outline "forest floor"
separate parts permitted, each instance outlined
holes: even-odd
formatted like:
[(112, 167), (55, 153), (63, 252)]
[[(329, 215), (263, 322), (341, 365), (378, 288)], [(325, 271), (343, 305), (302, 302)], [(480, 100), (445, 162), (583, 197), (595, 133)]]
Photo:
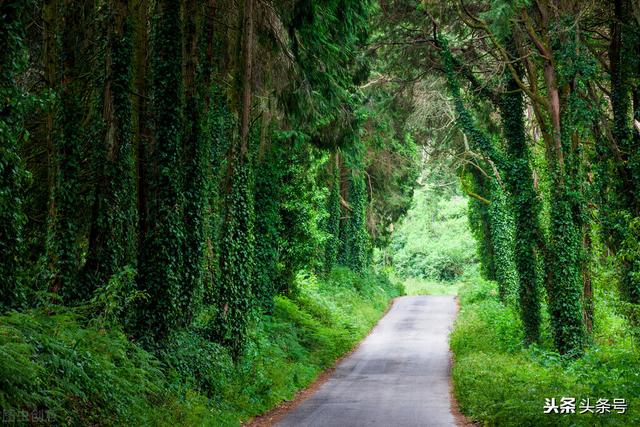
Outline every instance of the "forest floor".
[(354, 426), (366, 425), (371, 426), (417, 426), (421, 425), (448, 426), (456, 425), (450, 402), (450, 362), (448, 338), (457, 311), (455, 298), (449, 295), (397, 297), (392, 308), (360, 345), (355, 352), (340, 363), (331, 377), (314, 393), (288, 413), (277, 426), (327, 426), (331, 425)]

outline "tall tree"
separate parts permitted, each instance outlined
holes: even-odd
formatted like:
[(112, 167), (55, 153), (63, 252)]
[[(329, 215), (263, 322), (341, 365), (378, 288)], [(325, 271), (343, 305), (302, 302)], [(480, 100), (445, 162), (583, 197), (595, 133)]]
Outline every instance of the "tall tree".
[(184, 172), (185, 176), (183, 188), (185, 198), (184, 213), (185, 240), (184, 257), (184, 277), (180, 294), (180, 310), (185, 321), (189, 322), (200, 305), (203, 295), (203, 272), (205, 233), (205, 222), (207, 175), (208, 138), (204, 133), (204, 96), (208, 91), (206, 76), (211, 74), (210, 63), (207, 59), (201, 65), (199, 49), (202, 45), (200, 39), (207, 34), (202, 33), (204, 22), (203, 10), (195, 0), (186, 0), (184, 5), (185, 27), (184, 35), (185, 65), (184, 69), (185, 105), (183, 141)]
[(141, 289), (149, 295), (147, 302), (140, 307), (138, 333), (156, 339), (164, 339), (173, 328), (184, 324), (179, 302), (180, 298), (184, 257), (184, 236), (183, 215), (184, 197), (181, 177), (182, 165), (180, 154), (182, 143), (183, 110), (182, 35), (181, 3), (173, 0), (161, 0), (156, 3), (155, 19), (152, 32), (152, 58), (151, 63), (152, 87), (151, 111), (154, 117), (152, 146), (145, 149), (148, 171), (149, 192), (147, 196), (147, 230), (143, 237), (139, 282)]
[[(539, 280), (536, 266), (538, 258), (537, 249), (542, 238), (539, 221), (540, 206), (534, 187), (533, 174), (529, 161), (529, 151), (526, 139), (524, 116), (523, 93), (512, 74), (508, 70), (505, 74), (505, 91), (500, 100), (500, 111), (504, 138), (506, 142), (506, 150), (510, 158), (505, 178), (511, 196), (515, 225), (515, 262), (517, 267), (519, 303), (527, 341), (532, 342), (538, 341), (540, 330), (540, 297), (538, 287)], [(506, 47), (513, 57), (517, 56), (515, 41), (511, 38), (506, 41)], [(515, 63), (514, 67), (518, 78), (522, 78), (523, 69), (521, 64)]]
[(27, 104), (27, 98), (16, 82), (16, 75), (23, 71), (26, 66), (27, 53), (25, 39), (25, 9), (22, 1), (5, 1), (0, 4), (0, 14), (3, 18), (3, 23), (0, 29), (0, 308), (14, 307), (24, 302), (24, 291), (22, 287), (20, 273), (22, 260), (21, 256), (24, 250), (23, 229), (26, 218), (23, 207), (23, 188), (26, 176), (23, 163), (18, 152), (19, 146), (28, 137), (24, 124), (24, 116)]
[(127, 0), (114, 0), (107, 5), (108, 18), (107, 44), (105, 55), (105, 76), (103, 96), (103, 118), (105, 125), (102, 144), (96, 149), (96, 190), (88, 248), (89, 253), (85, 269), (90, 283), (86, 285), (85, 294), (89, 293), (93, 287), (103, 284), (113, 275), (128, 265), (135, 266), (137, 255), (137, 213), (136, 204), (135, 161), (131, 117), (132, 111), (130, 98), (132, 69), (132, 33)]
[(336, 264), (338, 255), (340, 240), (339, 241), (341, 211), (340, 198), (340, 173), (338, 153), (334, 153), (330, 160), (331, 176), (331, 180), (329, 192), (329, 196), (327, 200), (327, 210), (328, 216), (326, 220), (326, 230), (328, 234), (325, 250), (325, 259), (324, 266), (326, 271), (330, 272)]
[(81, 233), (82, 229), (82, 180), (81, 175), (84, 150), (87, 139), (87, 113), (83, 101), (86, 90), (86, 70), (91, 68), (88, 60), (89, 34), (84, 30), (91, 6), (82, 2), (64, 0), (62, 7), (62, 25), (61, 50), (60, 54), (62, 65), (61, 79), (62, 83), (59, 88), (60, 105), (56, 125), (61, 127), (61, 132), (53, 137), (55, 150), (55, 183), (52, 208), (56, 211), (50, 213), (53, 223), (52, 251), (54, 271), (52, 291), (61, 293), (66, 299), (76, 299), (85, 292), (78, 282), (78, 274), (82, 265)]
[(638, 120), (638, 82), (640, 74), (640, 61), (637, 56), (640, 49), (639, 23), (633, 18), (633, 3), (628, 0), (616, 0), (610, 3), (613, 11), (610, 27), (611, 38), (608, 52), (610, 64), (611, 102), (613, 117), (611, 132), (612, 140), (606, 150), (606, 161), (613, 163), (613, 168), (605, 171), (613, 176), (608, 178), (613, 187), (613, 193), (605, 207), (604, 218), (604, 228), (610, 237), (611, 247), (616, 251), (622, 249), (623, 253), (619, 256), (622, 272), (621, 282), (623, 295), (630, 303), (640, 303), (640, 281), (636, 279), (640, 261), (625, 241), (628, 234), (635, 234), (630, 226), (633, 219), (640, 216), (640, 151), (640, 130), (634, 126), (634, 120)]
[(238, 71), (238, 79), (241, 97), (239, 103), (239, 139), (231, 147), (228, 160), (229, 168), (227, 178), (228, 184), (224, 202), (226, 210), (222, 227), (222, 243), (220, 251), (220, 281), (218, 303), (219, 309), (215, 323), (214, 332), (222, 343), (230, 347), (235, 357), (239, 356), (242, 350), (247, 323), (252, 306), (251, 301), (251, 292), (254, 275), (255, 238), (254, 233), (254, 213), (251, 168), (249, 157), (249, 145), (252, 96), (252, 87), (254, 4), (253, 0), (245, 0), (242, 14), (241, 67)]

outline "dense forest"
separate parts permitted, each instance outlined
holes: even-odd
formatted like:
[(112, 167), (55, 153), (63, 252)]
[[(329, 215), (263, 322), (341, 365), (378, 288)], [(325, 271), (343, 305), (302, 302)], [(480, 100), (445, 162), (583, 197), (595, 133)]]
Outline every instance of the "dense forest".
[(462, 308), (452, 336), (454, 393), (468, 418), (491, 425), (554, 425), (558, 418), (541, 418), (546, 397), (626, 398), (628, 413), (617, 416), (577, 415), (563, 420), (572, 425), (633, 425), (640, 421), (640, 384), (640, 44), (640, 4), (634, 0), (480, 0), (476, 1), (396, 0), (0, 0), (0, 403), (4, 416), (27, 414), (21, 421), (59, 425), (233, 425), (269, 410), (304, 387), (367, 334), (393, 298), (404, 293), (459, 292)]

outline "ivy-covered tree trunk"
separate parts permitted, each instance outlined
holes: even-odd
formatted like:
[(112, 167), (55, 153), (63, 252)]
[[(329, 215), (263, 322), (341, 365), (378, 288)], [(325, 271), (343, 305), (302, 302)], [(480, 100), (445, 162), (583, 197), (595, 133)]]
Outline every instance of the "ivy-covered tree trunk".
[(327, 210), (328, 216), (326, 220), (326, 231), (328, 235), (325, 247), (325, 259), (324, 266), (325, 272), (330, 272), (334, 267), (337, 261), (340, 242), (340, 219), (341, 215), (340, 194), (340, 173), (338, 153), (334, 153), (330, 159), (330, 166), (332, 173), (332, 180), (330, 185), (329, 194), (327, 201)]
[(575, 220), (573, 203), (567, 183), (562, 180), (563, 174), (556, 170), (553, 176), (552, 183), (554, 187), (551, 206), (550, 245), (548, 262), (551, 268), (550, 286), (548, 290), (549, 308), (556, 348), (563, 354), (581, 349), (584, 343), (584, 335), (582, 305), (583, 272), (581, 267), (582, 241), (582, 226)]
[[(510, 203), (499, 183), (494, 181), (502, 178), (508, 169), (510, 159), (504, 154), (494, 141), (490, 140), (486, 133), (474, 123), (473, 117), (464, 104), (459, 83), (454, 70), (454, 60), (445, 40), (441, 40), (440, 44), (447, 85), (452, 96), (455, 110), (457, 114), (457, 123), (468, 138), (473, 149), (482, 154), (488, 160), (482, 163), (496, 176), (486, 177), (474, 169), (472, 172), (477, 183), (481, 184), (486, 194), (490, 195), (489, 206), (477, 206), (479, 213), (483, 213), (482, 208), (486, 209), (487, 221), (480, 216), (479, 224), (483, 226), (482, 241), (487, 240), (483, 245), (491, 245), (491, 251), (487, 253), (487, 260), (483, 263), (485, 271), (490, 267), (498, 282), (501, 299), (505, 299), (507, 295), (515, 286), (517, 279), (516, 265), (514, 261), (513, 220)], [(485, 230), (490, 229), (490, 237)], [(478, 236), (478, 226), (476, 232)]]
[(613, 170), (607, 172), (615, 174), (608, 180), (612, 185), (613, 197), (609, 199), (604, 214), (604, 231), (608, 235), (615, 251), (622, 249), (622, 253), (618, 257), (621, 269), (621, 291), (626, 300), (632, 303), (640, 303), (640, 280), (637, 279), (640, 262), (634, 250), (630, 250), (627, 241), (627, 234), (633, 234), (631, 223), (633, 219), (640, 217), (640, 146), (640, 132), (633, 127), (634, 113), (633, 99), (638, 104), (638, 99), (632, 97), (633, 88), (640, 79), (640, 60), (638, 56), (640, 45), (639, 25), (634, 25), (632, 1), (626, 0), (614, 0), (612, 4), (614, 18), (611, 23), (611, 40), (609, 48), (611, 87), (611, 103), (613, 115), (613, 125), (611, 131), (613, 142), (604, 161), (613, 163)]
[(133, 87), (132, 108), (133, 138), (135, 146), (135, 152), (137, 187), (138, 238), (139, 258), (142, 257), (143, 242), (148, 230), (148, 204), (150, 167), (148, 158), (152, 138), (150, 106), (149, 98), (150, 92), (147, 79), (149, 71), (148, 55), (150, 34), (149, 21), (149, 0), (134, 0), (130, 5), (132, 26), (135, 28), (133, 60)]
[[(337, 254), (337, 260), (339, 264), (358, 272), (364, 271), (367, 266), (369, 241), (366, 226), (366, 210), (368, 199), (365, 179), (365, 172), (362, 166), (364, 159), (364, 153), (361, 145), (354, 145), (339, 163), (339, 179), (335, 182), (340, 185), (340, 193), (337, 197), (341, 197), (345, 203), (344, 215), (341, 219), (339, 226), (339, 242)], [(360, 144), (356, 140), (355, 144)]]
[(490, 242), (493, 247), (495, 278), (498, 284), (498, 290), (501, 301), (507, 301), (516, 290), (517, 284), (517, 273), (514, 254), (514, 223), (510, 200), (501, 185), (495, 179), (491, 179), (488, 184), (490, 191), (489, 197), (491, 202), (487, 207), (487, 212), (491, 230), (491, 237)]
[(210, 159), (209, 170), (211, 178), (208, 188), (208, 197), (211, 209), (207, 223), (207, 256), (208, 278), (204, 296), (204, 300), (210, 304), (215, 304), (219, 290), (216, 289), (221, 281), (219, 264), (221, 253), (221, 239), (225, 208), (224, 201), (226, 190), (224, 183), (227, 178), (224, 174), (228, 170), (227, 165), (230, 160), (226, 156), (234, 142), (234, 137), (237, 133), (237, 120), (230, 108), (229, 103), (223, 91), (216, 83), (212, 83), (210, 89), (210, 97), (207, 121), (207, 134), (211, 151), (209, 156), (206, 157)]
[(156, 6), (156, 15), (152, 35), (153, 46), (151, 55), (152, 91), (151, 107), (154, 118), (153, 147), (147, 147), (147, 164), (150, 168), (148, 176), (149, 182), (147, 230), (143, 238), (139, 283), (140, 289), (148, 294), (148, 301), (140, 307), (138, 331), (139, 335), (160, 340), (166, 337), (171, 330), (186, 323), (180, 311), (181, 285), (183, 278), (185, 235), (183, 220), (184, 197), (181, 177), (182, 165), (180, 157), (182, 119), (182, 23), (180, 2), (169, 0), (159, 0)]
[(74, 300), (83, 293), (78, 282), (78, 274), (81, 267), (82, 251), (80, 242), (81, 224), (81, 164), (83, 160), (83, 148), (85, 141), (83, 97), (82, 70), (86, 64), (83, 64), (83, 39), (88, 36), (83, 31), (83, 2), (65, 0), (62, 9), (63, 20), (61, 49), (62, 73), (62, 83), (60, 87), (60, 111), (56, 121), (56, 126), (60, 126), (62, 132), (54, 138), (56, 173), (53, 207), (55, 211), (50, 213), (53, 217), (53, 259), (54, 271), (52, 291), (59, 293), (68, 300)]
[[(481, 200), (470, 197), (468, 203), (468, 218), (471, 231), (477, 244), (477, 251), (480, 264), (480, 272), (482, 277), (487, 280), (496, 280), (496, 271), (494, 249), (491, 225), (489, 214), (489, 204), (492, 202), (486, 198), (491, 196), (487, 193), (486, 186), (487, 178), (475, 168), (468, 174), (470, 179), (474, 194), (478, 195), (486, 200)], [(467, 179), (464, 175), (460, 179)]]
[(348, 257), (347, 266), (357, 272), (363, 272), (367, 266), (367, 251), (368, 237), (366, 227), (366, 214), (367, 194), (365, 184), (365, 177), (363, 169), (356, 169), (352, 171), (349, 182), (349, 203), (351, 211), (347, 244), (348, 248)]
[(208, 136), (203, 131), (204, 96), (208, 90), (205, 84), (205, 74), (212, 72), (200, 64), (198, 50), (200, 46), (199, 39), (203, 36), (198, 29), (205, 17), (199, 15), (203, 12), (195, 0), (186, 0), (184, 5), (185, 27), (184, 36), (185, 58), (185, 105), (183, 141), (184, 175), (183, 191), (185, 199), (184, 210), (184, 221), (185, 239), (183, 273), (184, 277), (179, 298), (181, 315), (185, 324), (189, 323), (200, 306), (203, 295), (203, 279), (207, 177)]
[(253, 285), (253, 290), (256, 301), (259, 305), (268, 311), (272, 309), (274, 295), (281, 290), (281, 282), (279, 261), (281, 239), (280, 230), (282, 226), (280, 211), (282, 200), (282, 188), (281, 177), (283, 166), (276, 151), (279, 147), (267, 141), (261, 150), (262, 154), (258, 160), (256, 169), (261, 172), (255, 176), (255, 204), (256, 208), (255, 227), (256, 240), (255, 245), (255, 277)]
[(97, 179), (94, 215), (89, 238), (88, 258), (85, 268), (88, 281), (83, 289), (83, 296), (88, 296), (93, 289), (106, 283), (112, 275), (120, 271), (126, 266), (135, 266), (137, 258), (137, 214), (136, 203), (135, 158), (131, 118), (131, 81), (132, 37), (127, 0), (114, 0), (107, 5), (109, 23), (105, 56), (106, 74), (103, 96), (104, 137), (95, 161)]
[(27, 100), (16, 82), (16, 75), (22, 71), (26, 65), (25, 27), (23, 2), (14, 0), (0, 3), (0, 16), (4, 17), (0, 30), (0, 309), (16, 307), (24, 302), (24, 291), (22, 287), (20, 273), (23, 267), (21, 256), (24, 250), (23, 229), (26, 218), (23, 208), (23, 188), (26, 177), (22, 160), (18, 153), (19, 144), (27, 137), (23, 119)]
[[(524, 124), (523, 95), (513, 76), (509, 72), (506, 77), (506, 87), (501, 99), (500, 111), (507, 152), (509, 156), (509, 163), (505, 178), (509, 190), (515, 225), (515, 242), (514, 255), (517, 272), (519, 304), (525, 332), (525, 338), (528, 343), (539, 341), (541, 320), (540, 307), (540, 299), (538, 287), (539, 280), (536, 266), (537, 262), (536, 246), (541, 236), (539, 221), (540, 207), (534, 187), (532, 170), (530, 165)], [(516, 69), (521, 70), (516, 63)], [(513, 51), (515, 46), (510, 45)]]
[[(586, 197), (581, 138), (587, 127), (577, 109), (583, 108), (582, 99), (579, 91), (587, 77), (584, 73), (589, 69), (583, 50), (565, 42), (558, 51), (547, 50), (544, 62), (550, 121), (548, 132), (547, 160), (551, 184), (549, 242), (546, 262), (549, 266), (548, 289), (549, 309), (555, 346), (560, 353), (578, 354), (585, 343), (582, 302), (583, 298), (584, 263), (583, 242)], [(569, 63), (576, 67), (577, 72), (573, 75), (558, 74), (557, 65)]]
[(249, 157), (250, 116), (252, 99), (253, 16), (253, 0), (245, 0), (242, 18), (242, 66), (239, 73), (241, 85), (239, 140), (231, 148), (228, 160), (229, 169), (227, 189), (224, 204), (226, 209), (222, 226), (220, 256), (220, 275), (219, 296), (217, 300), (218, 311), (211, 331), (218, 340), (230, 348), (234, 358), (239, 357), (244, 346), (247, 324), (252, 308), (252, 292), (255, 263), (254, 206), (252, 187), (251, 164)]
[(249, 164), (241, 161), (237, 157), (229, 159), (234, 162), (233, 173), (229, 178), (231, 182), (231, 190), (226, 194), (225, 201), (226, 210), (221, 237), (220, 260), (220, 279), (218, 297), (216, 301), (218, 308), (216, 319), (211, 328), (212, 335), (220, 342), (230, 348), (234, 357), (238, 357), (243, 349), (247, 324), (254, 306), (252, 290), (254, 280), (255, 256), (254, 216), (253, 197), (250, 186), (251, 180)]
[(350, 180), (350, 169), (346, 167), (344, 156), (341, 156), (338, 161), (338, 172), (340, 186), (339, 189), (339, 195), (341, 206), (339, 229), (339, 237), (337, 259), (337, 263), (342, 266), (347, 266), (349, 262), (349, 238), (351, 219), (351, 207), (345, 202), (349, 200)]

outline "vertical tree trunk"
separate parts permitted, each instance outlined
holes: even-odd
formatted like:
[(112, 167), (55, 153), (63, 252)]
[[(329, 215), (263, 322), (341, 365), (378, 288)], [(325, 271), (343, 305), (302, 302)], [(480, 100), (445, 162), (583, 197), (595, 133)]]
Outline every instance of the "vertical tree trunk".
[(133, 54), (133, 65), (134, 71), (132, 104), (133, 110), (133, 135), (136, 153), (137, 208), (138, 215), (138, 242), (142, 242), (148, 231), (148, 206), (147, 199), (149, 191), (148, 184), (148, 153), (151, 147), (152, 138), (150, 126), (151, 118), (149, 113), (148, 90), (149, 33), (149, 0), (135, 0), (130, 3), (131, 9), (132, 23), (135, 29), (134, 39), (135, 47)]
[(245, 0), (242, 18), (241, 48), (242, 60), (241, 69), (237, 70), (237, 81), (241, 84), (240, 115), (240, 139), (233, 144), (229, 153), (229, 165), (224, 204), (226, 209), (221, 232), (220, 260), (220, 280), (218, 300), (219, 311), (211, 327), (213, 337), (230, 348), (234, 358), (239, 357), (243, 348), (249, 312), (255, 304), (252, 293), (252, 289), (255, 279), (255, 227), (253, 190), (252, 185), (251, 166), (248, 154), (249, 149), (250, 113), (252, 98), (251, 78), (252, 74), (253, 0)]
[(24, 302), (24, 292), (22, 288), (20, 271), (24, 266), (22, 256), (24, 252), (23, 228), (26, 219), (22, 201), (22, 188), (26, 179), (23, 162), (18, 153), (25, 132), (24, 123), (24, 107), (22, 103), (21, 90), (14, 77), (23, 70), (21, 58), (26, 49), (24, 38), (25, 27), (23, 6), (19, 0), (0, 2), (0, 14), (3, 18), (2, 27), (0, 31), (0, 309), (16, 307)]
[(253, 22), (253, 0), (245, 0), (243, 23), (244, 27), (243, 32), (243, 44), (242, 48), (243, 56), (242, 87), (241, 114), (240, 153), (241, 161), (245, 161), (248, 152), (248, 148), (250, 125), (250, 116), (252, 100), (252, 78)]
[(196, 0), (185, 0), (184, 5), (185, 26), (184, 31), (184, 72), (185, 110), (183, 130), (184, 185), (185, 202), (184, 207), (185, 238), (183, 280), (180, 299), (181, 311), (186, 325), (190, 322), (202, 299), (204, 243), (205, 239), (206, 181), (206, 161), (209, 154), (206, 144), (206, 137), (201, 131), (203, 119), (204, 95), (208, 90), (204, 85), (204, 76), (212, 71), (198, 67), (200, 61), (199, 40), (202, 35), (198, 29), (199, 20), (202, 29), (202, 8), (198, 8)]
[[(540, 209), (534, 187), (532, 172), (529, 162), (529, 154), (526, 140), (523, 104), (523, 95), (511, 73), (507, 73), (506, 80), (506, 93), (502, 96), (500, 109), (509, 160), (509, 169), (506, 173), (505, 179), (509, 190), (512, 203), (515, 223), (515, 243), (514, 254), (518, 278), (518, 292), (520, 309), (525, 331), (525, 338), (528, 343), (539, 341), (541, 317), (538, 284), (536, 243), (541, 233), (538, 216)], [(517, 57), (518, 53), (515, 40), (509, 39), (507, 45), (510, 49), (513, 57)], [(516, 64), (516, 70), (520, 72), (520, 78), (524, 74), (522, 68)]]
[[(550, 37), (561, 37), (550, 32), (550, 12), (542, 2), (537, 2), (539, 14), (537, 26), (542, 29), (542, 36), (536, 35), (532, 26), (528, 26), (529, 34), (543, 60), (547, 112), (551, 119), (551, 129), (547, 131), (553, 137), (547, 140), (548, 170), (552, 185), (550, 220), (550, 240), (547, 255), (547, 259), (551, 280), (548, 287), (549, 309), (556, 348), (561, 354), (581, 352), (584, 342), (584, 327), (582, 313), (583, 272), (582, 241), (583, 224), (579, 213), (582, 207), (574, 195), (581, 189), (580, 174), (582, 160), (577, 154), (581, 142), (574, 141), (576, 124), (570, 110), (573, 106), (568, 101), (571, 96), (580, 96), (573, 91), (578, 74), (572, 81), (559, 81), (559, 75), (556, 70), (558, 53), (556, 50), (561, 40), (551, 43)], [(576, 61), (581, 53), (575, 53)], [(538, 123), (543, 128), (546, 123)]]
[(149, 295), (147, 303), (140, 307), (138, 331), (145, 339), (163, 340), (171, 330), (184, 325), (186, 321), (181, 312), (184, 254), (184, 219), (183, 164), (181, 160), (183, 113), (183, 66), (181, 4), (174, 0), (159, 0), (156, 4), (156, 17), (153, 28), (153, 53), (151, 61), (152, 89), (152, 104), (154, 148), (146, 154), (147, 165), (153, 168), (146, 174), (149, 188), (148, 199), (147, 231), (144, 237), (140, 261), (139, 287)]
[[(45, 115), (45, 133), (47, 157), (47, 204), (45, 238), (45, 256), (47, 260), (47, 268), (50, 275), (54, 275), (57, 262), (57, 252), (54, 244), (55, 236), (55, 222), (56, 218), (55, 189), (57, 177), (57, 168), (54, 143), (54, 128), (55, 106), (51, 105)], [(42, 13), (44, 25), (43, 34), (43, 54), (44, 78), (47, 89), (53, 91), (57, 90), (58, 60), (57, 41), (59, 0), (44, 0)], [(51, 289), (57, 291), (55, 284)]]
[[(583, 301), (582, 305), (583, 309), (583, 321), (588, 332), (591, 333), (593, 329), (594, 308), (593, 293), (591, 277), (591, 272), (589, 268), (589, 262), (583, 264)], [(591, 228), (589, 224), (585, 225), (583, 244), (585, 257), (590, 260), (593, 256), (593, 251), (591, 237)]]
[(131, 65), (132, 51), (131, 30), (127, 0), (113, 0), (106, 6), (109, 15), (105, 56), (105, 78), (103, 94), (103, 119), (105, 124), (102, 147), (96, 150), (97, 183), (93, 219), (90, 233), (87, 264), (85, 269), (87, 282), (86, 296), (97, 286), (104, 284), (114, 274), (121, 270), (127, 265), (135, 266), (136, 254), (136, 240), (137, 213), (135, 201), (135, 166), (131, 119)]
[(84, 124), (85, 112), (82, 100), (86, 88), (82, 84), (81, 70), (85, 66), (83, 54), (87, 35), (84, 31), (83, 22), (86, 18), (83, 13), (83, 2), (65, 0), (62, 31), (62, 70), (60, 92), (60, 107), (59, 124), (62, 133), (54, 139), (57, 169), (54, 199), (56, 210), (54, 219), (55, 271), (52, 286), (52, 292), (59, 292), (67, 299), (77, 299), (79, 290), (78, 275), (81, 265), (81, 248), (80, 244), (81, 222), (80, 211), (81, 207), (81, 166), (85, 139)]

